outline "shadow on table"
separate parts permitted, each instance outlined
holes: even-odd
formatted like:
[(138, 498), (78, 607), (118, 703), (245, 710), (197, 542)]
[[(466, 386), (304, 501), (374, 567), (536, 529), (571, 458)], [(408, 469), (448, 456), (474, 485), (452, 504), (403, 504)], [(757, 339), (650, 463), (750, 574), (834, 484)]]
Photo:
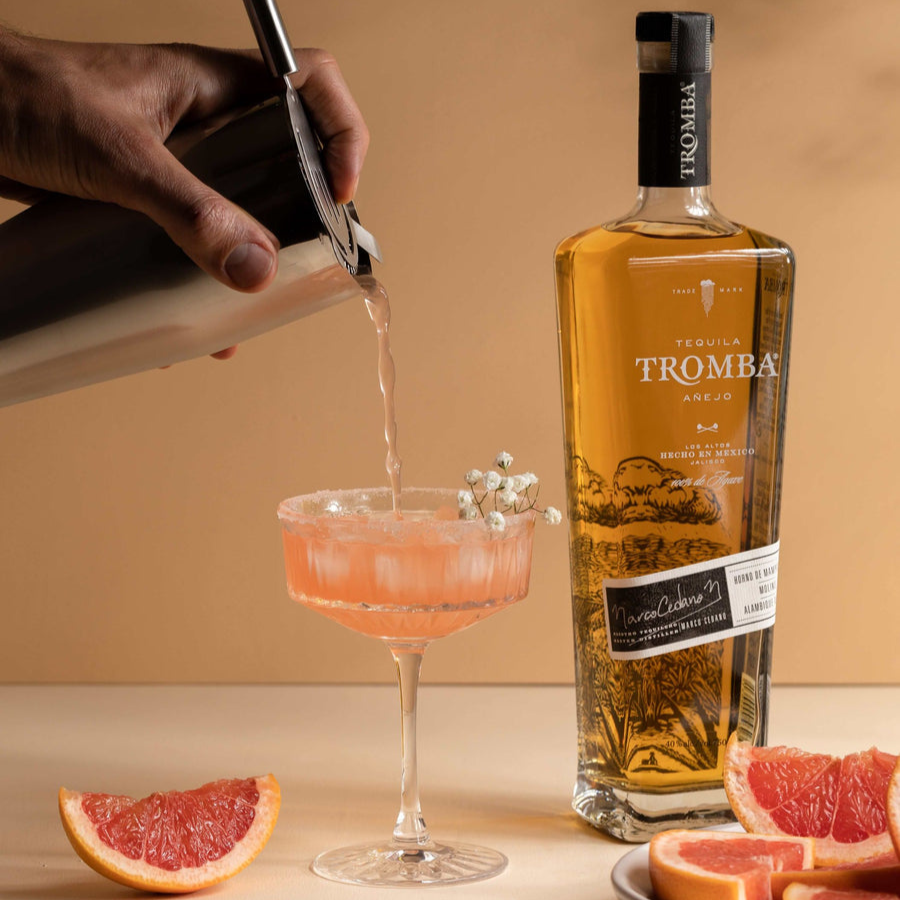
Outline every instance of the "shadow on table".
[(0, 888), (0, 899), (5, 900), (124, 900), (135, 897), (135, 892), (123, 886), (99, 881), (75, 880), (61, 881), (56, 884), (44, 884), (31, 887)]
[[(46, 883), (29, 887), (0, 887), (0, 900), (134, 900), (138, 895), (135, 890), (107, 881), (99, 876), (82, 878), (61, 879), (55, 883)], [(204, 890), (204, 897), (214, 895), (217, 891), (218, 886)], [(4, 872), (4, 880), (14, 881), (15, 872)], [(23, 873), (23, 880), (33, 877), (33, 872)]]

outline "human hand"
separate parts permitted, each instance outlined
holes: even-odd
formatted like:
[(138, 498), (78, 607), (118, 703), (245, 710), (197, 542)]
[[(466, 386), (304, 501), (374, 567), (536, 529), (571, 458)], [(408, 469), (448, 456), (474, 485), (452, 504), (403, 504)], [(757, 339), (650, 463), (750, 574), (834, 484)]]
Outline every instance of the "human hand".
[[(148, 214), (206, 272), (231, 288), (250, 292), (264, 289), (276, 275), (278, 240), (255, 219), (192, 175), (163, 145), (177, 124), (202, 120), (230, 108), (250, 104), (272, 93), (273, 82), (257, 53), (214, 49), (190, 45), (134, 45), (71, 43), (23, 36), (0, 28), (0, 195), (31, 204), (50, 191), (115, 203)], [(295, 52), (299, 71), (292, 78), (324, 143), (324, 161), (337, 202), (347, 202), (353, 197), (368, 144), (368, 130), (333, 57), (321, 50), (302, 49)], [(236, 348), (227, 348), (214, 356), (227, 359)]]

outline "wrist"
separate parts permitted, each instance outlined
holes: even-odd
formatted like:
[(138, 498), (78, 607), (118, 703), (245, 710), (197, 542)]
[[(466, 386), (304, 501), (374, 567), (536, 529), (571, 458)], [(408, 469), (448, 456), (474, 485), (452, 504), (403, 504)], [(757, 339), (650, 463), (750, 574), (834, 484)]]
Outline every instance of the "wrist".
[(5, 95), (7, 88), (12, 89), (12, 75), (15, 58), (20, 55), (23, 42), (23, 37), (17, 32), (0, 21), (0, 89)]
[(15, 94), (15, 88), (11, 74), (13, 54), (12, 48), (16, 33), (0, 21), (0, 177), (8, 175), (6, 170), (7, 154), (7, 142), (3, 136), (13, 133), (13, 123), (10, 111), (10, 100)]
[(31, 40), (0, 21), (0, 175), (18, 180), (12, 170), (16, 147), (21, 141), (26, 107), (34, 72), (29, 60), (30, 53), (29, 44)]
[(0, 21), (0, 53), (4, 52), (13, 39), (17, 37), (17, 33), (10, 27), (4, 23)]

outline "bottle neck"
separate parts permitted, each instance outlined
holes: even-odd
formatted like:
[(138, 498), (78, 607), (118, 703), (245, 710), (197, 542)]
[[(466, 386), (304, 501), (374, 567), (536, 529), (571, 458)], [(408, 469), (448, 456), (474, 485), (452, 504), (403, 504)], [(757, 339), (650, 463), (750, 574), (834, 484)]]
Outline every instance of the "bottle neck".
[(625, 218), (606, 224), (607, 229), (637, 231), (648, 234), (694, 236), (736, 234), (741, 228), (719, 214), (712, 201), (710, 191), (710, 119), (711, 77), (709, 71), (673, 71), (669, 43), (638, 43), (640, 81), (638, 178), (639, 188), (636, 205)]
[(635, 209), (639, 209), (649, 217), (653, 217), (660, 221), (696, 220), (719, 215), (714, 206), (709, 185), (690, 187), (662, 187), (641, 185), (638, 189)]
[(732, 222), (718, 212), (711, 199), (709, 185), (680, 188), (639, 186), (635, 205), (625, 217), (603, 224), (606, 230), (636, 232), (650, 236), (669, 237), (719, 237), (737, 234), (742, 230), (741, 226)]
[(708, 187), (710, 183), (710, 114), (711, 80), (710, 73), (640, 72), (638, 183), (644, 187), (681, 188)]

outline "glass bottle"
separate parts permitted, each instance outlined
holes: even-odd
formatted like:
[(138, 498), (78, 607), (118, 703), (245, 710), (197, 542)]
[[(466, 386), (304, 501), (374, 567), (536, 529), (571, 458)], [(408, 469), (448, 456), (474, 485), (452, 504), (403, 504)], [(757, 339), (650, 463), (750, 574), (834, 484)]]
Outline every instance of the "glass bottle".
[(636, 18), (640, 77), (639, 186), (636, 206), (625, 216), (564, 240), (556, 250), (556, 268), (567, 470), (579, 739), (574, 808), (585, 820), (616, 837), (641, 842), (664, 828), (712, 825), (732, 820), (721, 782), (725, 744), (732, 733), (760, 745), (766, 738), (778, 556), (778, 532), (794, 257), (785, 243), (723, 217), (711, 202), (709, 170), (709, 120), (714, 17), (700, 13), (642, 13)]

